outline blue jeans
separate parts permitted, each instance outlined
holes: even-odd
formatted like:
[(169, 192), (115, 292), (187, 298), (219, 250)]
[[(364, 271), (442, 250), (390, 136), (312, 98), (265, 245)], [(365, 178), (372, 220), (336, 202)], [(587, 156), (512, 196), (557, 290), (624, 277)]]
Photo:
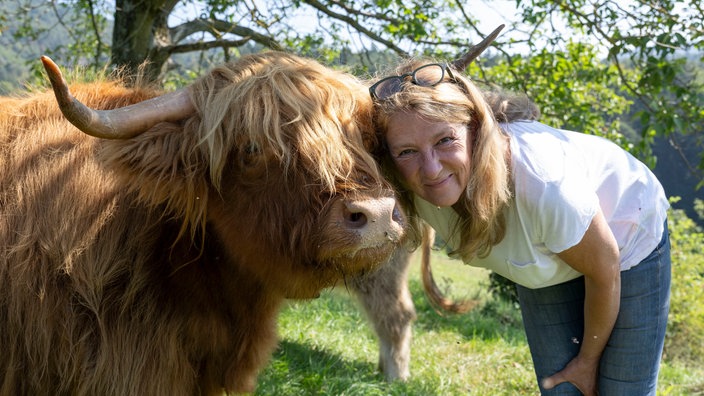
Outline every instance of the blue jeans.
[[(671, 269), (669, 234), (666, 227), (660, 243), (653, 252), (636, 266), (621, 273), (621, 296), (620, 309), (616, 323), (600, 361), (598, 387), (600, 396), (640, 395), (655, 395), (659, 368), (662, 352), (669, 308)], [(533, 289), (517, 286), (518, 295), (525, 329), (539, 385), (543, 379), (563, 369), (579, 352), (584, 326), (584, 278), (581, 277), (565, 283), (540, 289)], [(563, 383), (550, 390), (540, 389), (542, 395), (581, 395), (578, 389), (569, 383)]]

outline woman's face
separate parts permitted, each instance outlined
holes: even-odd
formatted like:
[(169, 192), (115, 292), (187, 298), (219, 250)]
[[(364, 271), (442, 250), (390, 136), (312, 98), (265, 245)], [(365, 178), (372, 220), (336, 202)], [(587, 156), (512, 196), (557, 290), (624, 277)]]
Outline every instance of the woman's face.
[(391, 156), (407, 187), (423, 199), (437, 206), (446, 207), (455, 204), (465, 191), (469, 179), (471, 164), (467, 125), (461, 124), (428, 121), (414, 112), (399, 112), (391, 117), (386, 137)]

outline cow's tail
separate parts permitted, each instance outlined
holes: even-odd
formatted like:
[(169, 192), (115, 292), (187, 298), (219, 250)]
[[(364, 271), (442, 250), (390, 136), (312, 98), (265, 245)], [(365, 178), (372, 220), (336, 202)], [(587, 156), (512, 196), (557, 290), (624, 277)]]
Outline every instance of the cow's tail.
[(427, 297), (436, 312), (441, 315), (446, 312), (456, 314), (460, 314), (468, 312), (478, 304), (478, 300), (463, 300), (455, 301), (445, 297), (435, 282), (432, 273), (430, 264), (431, 258), (431, 249), (434, 243), (435, 235), (435, 231), (427, 224), (423, 224), (421, 267), (422, 282)]

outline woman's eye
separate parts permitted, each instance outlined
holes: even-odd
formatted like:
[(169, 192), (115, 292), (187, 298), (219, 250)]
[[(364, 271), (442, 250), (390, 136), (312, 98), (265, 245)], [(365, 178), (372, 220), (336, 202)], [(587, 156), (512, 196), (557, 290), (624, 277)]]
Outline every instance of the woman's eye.
[(401, 151), (395, 155), (399, 158), (407, 156), (415, 152), (415, 150), (410, 149), (406, 149)]
[(455, 138), (453, 137), (448, 136), (440, 139), (437, 144), (440, 145), (449, 143), (455, 141)]

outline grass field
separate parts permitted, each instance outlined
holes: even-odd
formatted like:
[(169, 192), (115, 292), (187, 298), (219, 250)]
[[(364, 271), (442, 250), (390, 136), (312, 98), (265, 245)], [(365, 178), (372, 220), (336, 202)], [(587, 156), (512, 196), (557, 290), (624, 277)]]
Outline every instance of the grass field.
[[(386, 383), (377, 370), (378, 350), (374, 334), (353, 298), (344, 290), (339, 289), (328, 291), (315, 301), (290, 303), (282, 312), (279, 321), (280, 345), (268, 367), (261, 373), (256, 395), (423, 395), (538, 395), (537, 387), (518, 309), (511, 304), (495, 299), (485, 291), (488, 284), (488, 272), (447, 259), (441, 252), (433, 255), (434, 274), (438, 283), (456, 297), (480, 298), (483, 304), (466, 315), (439, 316), (425, 300), (419, 278), (417, 256), (410, 277), (410, 285), (419, 317), (413, 328), (411, 379), (405, 383)], [(704, 395), (704, 367), (689, 367), (683, 363), (666, 360), (661, 368), (658, 395)]]

